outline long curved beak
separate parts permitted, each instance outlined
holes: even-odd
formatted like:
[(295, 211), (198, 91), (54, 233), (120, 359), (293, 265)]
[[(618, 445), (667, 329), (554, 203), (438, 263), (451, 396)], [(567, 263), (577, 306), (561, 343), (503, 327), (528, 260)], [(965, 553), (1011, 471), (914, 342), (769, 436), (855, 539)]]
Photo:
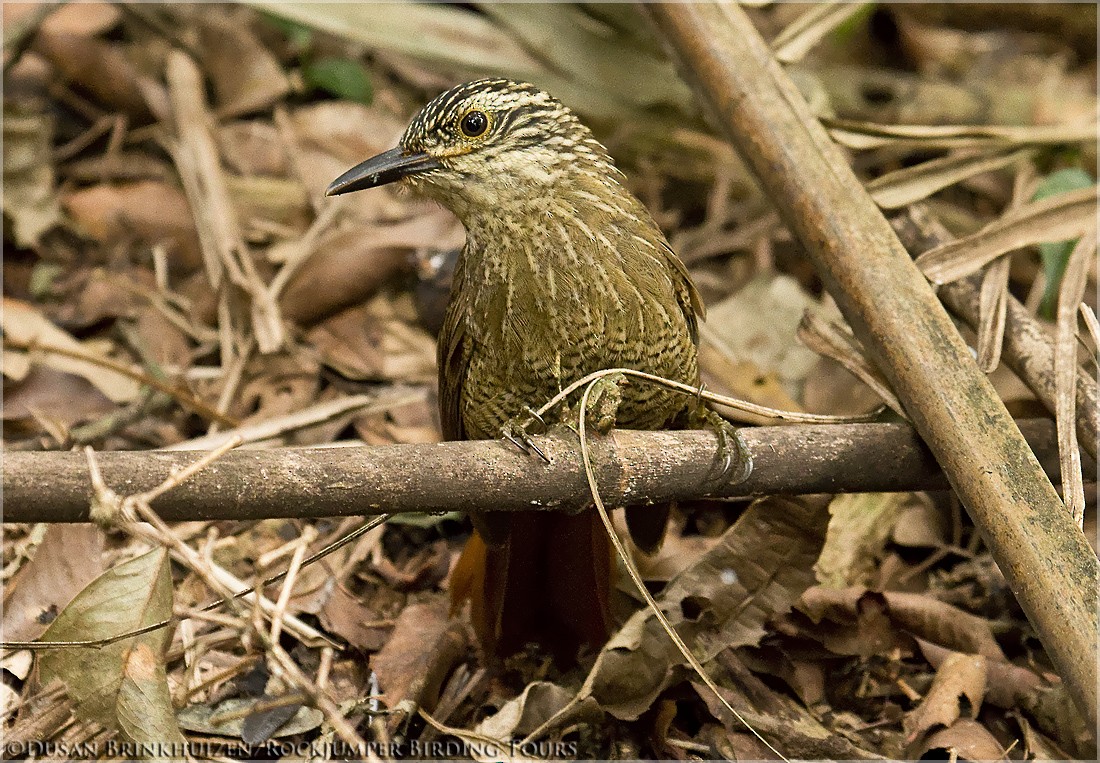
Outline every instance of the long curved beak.
[(435, 158), (424, 152), (405, 153), (401, 148), (394, 148), (360, 163), (343, 174), (332, 182), (326, 191), (326, 196), (333, 196), (387, 184), (417, 173), (442, 167)]

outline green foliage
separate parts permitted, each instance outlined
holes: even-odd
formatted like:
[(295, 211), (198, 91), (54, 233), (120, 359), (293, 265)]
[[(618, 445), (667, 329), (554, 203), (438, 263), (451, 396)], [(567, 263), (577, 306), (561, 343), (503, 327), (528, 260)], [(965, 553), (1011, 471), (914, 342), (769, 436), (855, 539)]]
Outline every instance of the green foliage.
[[(1076, 244), (1076, 240), (1042, 243), (1039, 248), (1046, 281), (1044, 293), (1040, 305), (1039, 312), (1042, 317), (1053, 320), (1057, 307), (1057, 300), (1059, 288), (1069, 256)], [(1037, 201), (1094, 185), (1095, 181), (1087, 172), (1078, 168), (1067, 168), (1055, 172), (1046, 177), (1039, 186), (1032, 200)]]
[(302, 71), (304, 80), (309, 85), (341, 98), (367, 104), (371, 102), (373, 95), (373, 90), (368, 73), (363, 65), (354, 60), (329, 57), (325, 57), (303, 64)]

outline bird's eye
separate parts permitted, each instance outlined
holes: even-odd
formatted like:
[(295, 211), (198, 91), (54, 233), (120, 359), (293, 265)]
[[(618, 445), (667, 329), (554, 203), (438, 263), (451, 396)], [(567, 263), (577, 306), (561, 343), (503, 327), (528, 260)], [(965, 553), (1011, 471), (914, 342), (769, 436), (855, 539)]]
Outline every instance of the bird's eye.
[(489, 118), (484, 112), (477, 110), (473, 110), (464, 115), (459, 125), (464, 136), (471, 138), (475, 138), (480, 136), (485, 133), (489, 125)]

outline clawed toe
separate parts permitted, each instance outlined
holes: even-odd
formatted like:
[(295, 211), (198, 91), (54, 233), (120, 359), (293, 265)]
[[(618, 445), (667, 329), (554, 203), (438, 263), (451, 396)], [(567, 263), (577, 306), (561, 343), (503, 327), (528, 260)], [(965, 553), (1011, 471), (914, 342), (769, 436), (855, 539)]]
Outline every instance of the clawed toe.
[(517, 419), (509, 422), (502, 428), (502, 436), (522, 451), (529, 454), (533, 452), (546, 464), (550, 464), (551, 460), (537, 444), (527, 431), (527, 427), (531, 422), (536, 420), (541, 424), (545, 425), (542, 419), (535, 411), (528, 409), (533, 417), (522, 420)]
[(717, 432), (719, 444), (718, 454), (722, 462), (721, 476), (730, 482), (735, 484), (743, 481), (749, 477), (753, 468), (752, 459), (745, 442), (739, 430), (727, 424), (718, 428)]

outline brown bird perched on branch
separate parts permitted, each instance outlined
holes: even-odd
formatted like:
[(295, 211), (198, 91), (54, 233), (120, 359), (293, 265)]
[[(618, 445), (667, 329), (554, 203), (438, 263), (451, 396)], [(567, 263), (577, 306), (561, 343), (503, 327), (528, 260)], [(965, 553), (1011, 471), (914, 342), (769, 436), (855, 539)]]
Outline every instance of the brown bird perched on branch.
[[(704, 308), (687, 272), (642, 204), (620, 183), (623, 176), (603, 147), (566, 106), (533, 85), (502, 79), (484, 79), (457, 86), (432, 100), (412, 120), (396, 148), (361, 163), (331, 183), (328, 196), (400, 181), (414, 192), (433, 198), (460, 217), (468, 237), (457, 265), (438, 350), (440, 414), (446, 439), (489, 439), (520, 430), (524, 416), (575, 380), (604, 368), (627, 367), (697, 386), (697, 322)], [(590, 508), (577, 514), (549, 511), (480, 513), (472, 518), (476, 528), (455, 569), (451, 585), (454, 603), (470, 600), (474, 627), (487, 653), (504, 656), (535, 640), (562, 659), (571, 660), (581, 645), (601, 646), (610, 632), (611, 546), (597, 514)], [(622, 389), (614, 425), (634, 429), (709, 427), (719, 432), (725, 468), (750, 469), (734, 430), (695, 398), (635, 381)], [(669, 507), (628, 507), (627, 523), (636, 544), (647, 552), (655, 550), (663, 535)]]

